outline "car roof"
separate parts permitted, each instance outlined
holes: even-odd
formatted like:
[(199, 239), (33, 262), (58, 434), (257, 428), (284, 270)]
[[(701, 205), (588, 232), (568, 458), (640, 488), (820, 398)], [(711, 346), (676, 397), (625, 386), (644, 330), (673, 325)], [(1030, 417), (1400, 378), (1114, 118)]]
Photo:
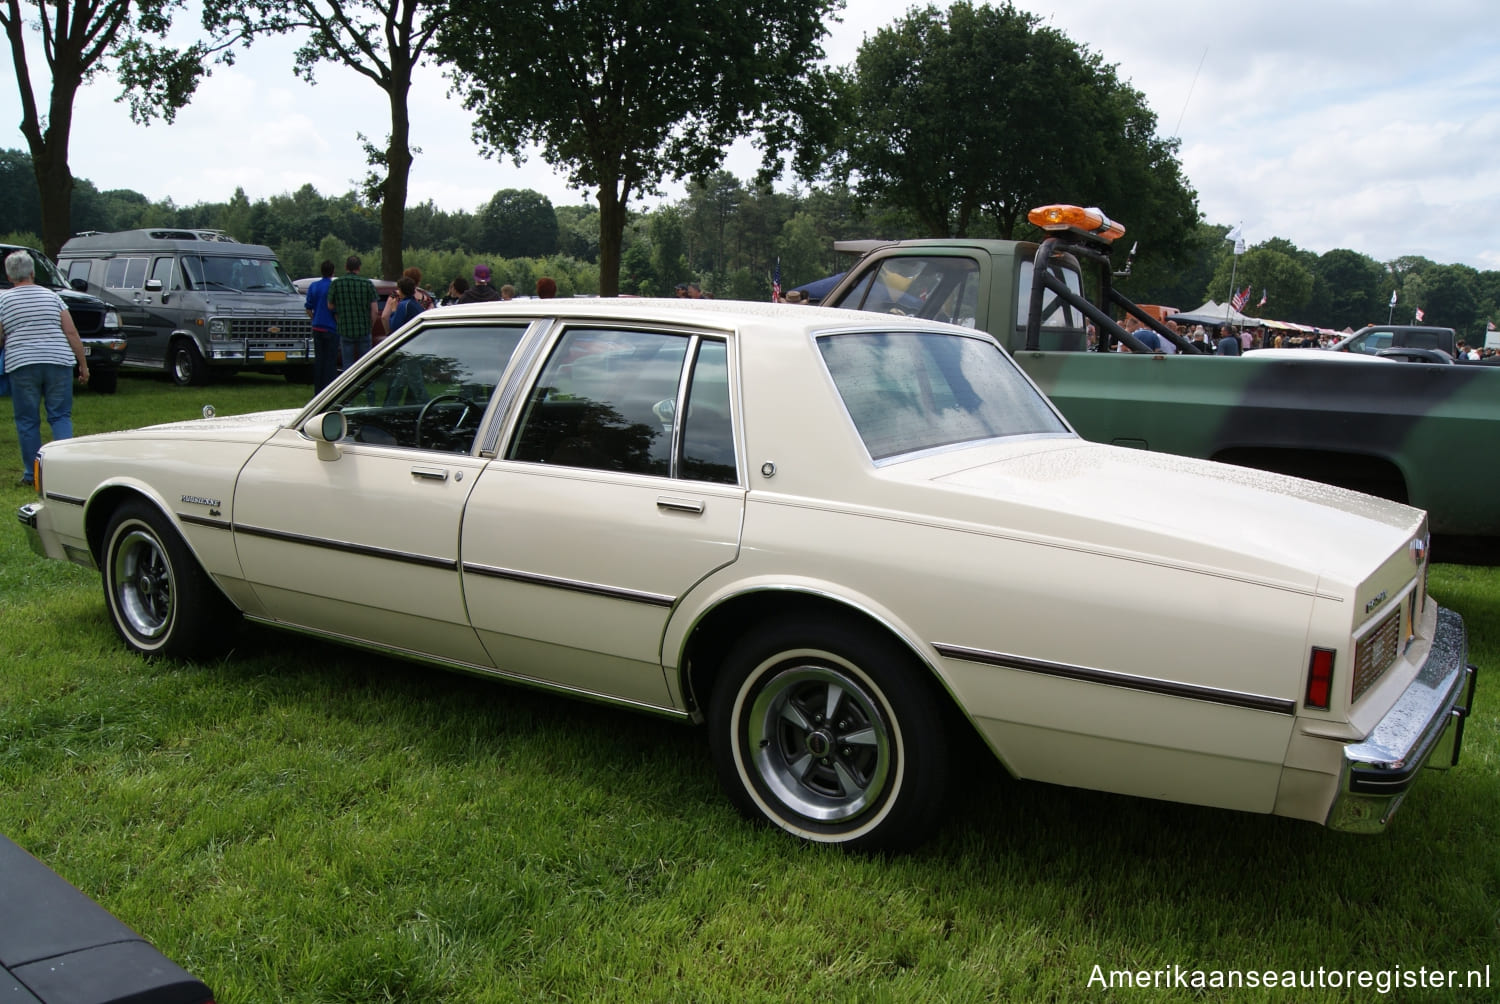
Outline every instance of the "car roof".
[(786, 329), (788, 325), (811, 333), (838, 329), (883, 330), (928, 330), (938, 333), (966, 335), (993, 342), (988, 334), (971, 328), (908, 317), (817, 306), (736, 300), (577, 297), (483, 302), (436, 307), (422, 314), (425, 319), (487, 317), (506, 318), (552, 317), (582, 320), (622, 320), (706, 326), (728, 331), (756, 326)]

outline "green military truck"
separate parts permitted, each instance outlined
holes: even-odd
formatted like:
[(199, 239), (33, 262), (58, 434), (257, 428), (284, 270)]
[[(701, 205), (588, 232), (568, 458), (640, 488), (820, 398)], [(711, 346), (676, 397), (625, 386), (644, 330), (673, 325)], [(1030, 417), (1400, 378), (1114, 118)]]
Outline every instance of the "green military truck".
[[(822, 305), (915, 315), (981, 328), (996, 336), (1085, 439), (1214, 460), (1308, 478), (1410, 503), (1429, 511), (1432, 531), (1455, 549), (1500, 544), (1500, 470), (1489, 457), (1500, 438), (1500, 369), (1474, 366), (1422, 366), (1369, 355), (1308, 349), (1255, 351), (1242, 356), (1216, 356), (1171, 331), (1113, 287), (1110, 245), (1124, 230), (1095, 210), (1056, 206), (1033, 211), (1030, 219), (1048, 235), (1041, 242), (965, 239), (859, 242), (860, 260), (822, 301)], [(1131, 315), (1178, 350), (1174, 355), (1156, 351), (1111, 318), (1113, 312)], [(1231, 513), (1181, 513), (1183, 519), (1233, 518)]]

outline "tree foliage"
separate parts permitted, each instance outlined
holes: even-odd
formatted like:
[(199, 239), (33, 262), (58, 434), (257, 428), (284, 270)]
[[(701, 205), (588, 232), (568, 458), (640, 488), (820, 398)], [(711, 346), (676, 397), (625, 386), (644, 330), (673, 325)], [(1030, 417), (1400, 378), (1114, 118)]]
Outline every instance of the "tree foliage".
[(1035, 205), (1061, 201), (1103, 206), (1111, 215), (1126, 220), (1133, 235), (1146, 234), (1159, 259), (1171, 260), (1198, 220), (1195, 195), (1186, 185), (1176, 158), (1176, 143), (1155, 136), (1156, 121), (1140, 93), (1117, 80), (1113, 67), (1032, 15), (1010, 6), (975, 6), (962, 0), (945, 9), (921, 7), (866, 40), (845, 83), (846, 126), (836, 167), (866, 202), (884, 200), (910, 210), (930, 236), (969, 236), (986, 216), (1000, 237), (1010, 237), (1026, 212)]
[(479, 234), (479, 248), (507, 257), (542, 257), (559, 251), (557, 214), (550, 200), (545, 196), (532, 190), (505, 189), (498, 192), (478, 210)]
[(372, 169), (365, 186), (368, 199), (380, 205), (381, 274), (392, 280), (401, 274), (405, 209), (414, 150), (410, 147), (409, 95), (415, 68), (421, 63), (448, 8), (447, 0), (206, 0), (203, 15), (204, 27), (217, 32), (228, 31), (247, 43), (259, 35), (301, 32), (304, 40), (295, 55), (295, 73), (314, 84), (316, 67), (323, 62), (336, 63), (361, 74), (377, 85), (385, 95), (389, 109), (390, 130), (383, 150), (359, 136)]
[[(775, 115), (815, 106), (813, 63), (822, 57), (820, 42), (841, 0), (753, 0), (728, 6), (703, 0), (650, 0), (624, 5), (608, 0), (535, 1), (508, 5), (500, 19), (479, 4), (456, 8), (440, 32), (439, 49), (468, 108), (475, 113), (474, 136), (486, 153), (518, 156), (525, 145), (537, 144), (547, 162), (567, 171), (573, 186), (594, 191), (600, 214), (601, 293), (613, 296), (619, 289), (620, 256), (628, 206), (633, 198), (657, 191), (663, 180), (705, 175), (719, 165), (730, 143)], [(778, 129), (768, 141), (773, 146), (787, 137)]]
[[(219, 41), (200, 41), (182, 49), (159, 44), (184, 0), (2, 0), (0, 20), (9, 41), (22, 112), (20, 130), (28, 145), (39, 199), (40, 228), (45, 252), (54, 258), (69, 235), (74, 182), (68, 162), (73, 110), (78, 89), (100, 73), (114, 73), (123, 85), (120, 100), (128, 102), (132, 118), (144, 124), (159, 114), (170, 123), (178, 110), (189, 101), (212, 56), (229, 62), (230, 55)], [(47, 84), (34, 80), (30, 54), (38, 34)], [(46, 88), (45, 102), (39, 93), (40, 85)]]

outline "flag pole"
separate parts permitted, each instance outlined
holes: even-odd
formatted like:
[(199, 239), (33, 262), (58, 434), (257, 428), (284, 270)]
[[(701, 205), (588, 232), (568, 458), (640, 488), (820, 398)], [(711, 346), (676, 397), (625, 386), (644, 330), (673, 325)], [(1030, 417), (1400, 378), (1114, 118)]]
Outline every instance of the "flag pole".
[(1244, 252), (1245, 248), (1242, 229), (1243, 220), (1226, 234), (1225, 239), (1233, 242), (1231, 280), (1231, 285), (1229, 291), (1229, 298), (1226, 299), (1225, 326), (1228, 327), (1231, 309), (1230, 302), (1237, 287), (1237, 267), (1238, 257)]

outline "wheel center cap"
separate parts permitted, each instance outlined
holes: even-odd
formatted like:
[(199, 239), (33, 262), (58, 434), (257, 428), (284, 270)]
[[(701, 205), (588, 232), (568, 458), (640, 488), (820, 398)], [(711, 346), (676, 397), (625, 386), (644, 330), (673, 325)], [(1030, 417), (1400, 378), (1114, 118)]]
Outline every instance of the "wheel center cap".
[(806, 744), (808, 752), (815, 757), (822, 757), (828, 755), (833, 746), (832, 739), (826, 732), (820, 730), (810, 733), (807, 737)]

